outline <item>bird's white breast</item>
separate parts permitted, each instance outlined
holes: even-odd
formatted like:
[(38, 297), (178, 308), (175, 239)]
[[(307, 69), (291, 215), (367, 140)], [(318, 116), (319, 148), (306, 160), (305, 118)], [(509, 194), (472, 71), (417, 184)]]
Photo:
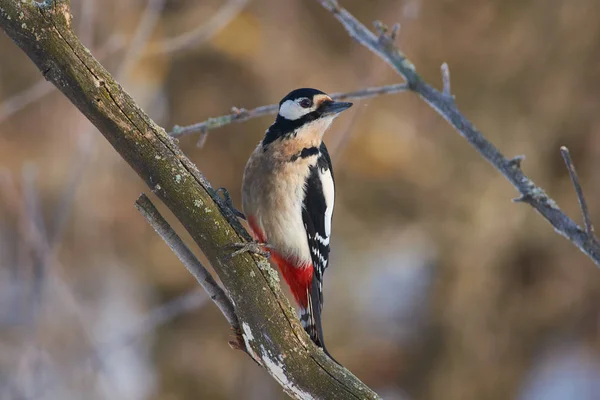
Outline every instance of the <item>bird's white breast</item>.
[(272, 150), (263, 151), (260, 144), (251, 157), (246, 167), (243, 186), (243, 210), (246, 215), (254, 217), (255, 221), (266, 237), (268, 242), (280, 255), (305, 265), (311, 264), (311, 257), (302, 216), (302, 202), (304, 198), (304, 186), (309, 170), (309, 166), (316, 162), (316, 156), (289, 162), (290, 155), (277, 155), (269, 154)]

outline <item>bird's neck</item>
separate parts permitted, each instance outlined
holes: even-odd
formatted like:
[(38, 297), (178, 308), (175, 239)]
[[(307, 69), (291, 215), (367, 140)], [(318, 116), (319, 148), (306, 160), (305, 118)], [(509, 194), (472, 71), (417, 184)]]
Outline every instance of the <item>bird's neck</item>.
[(265, 147), (276, 141), (281, 141), (283, 146), (300, 151), (304, 148), (319, 147), (322, 141), (324, 135), (332, 122), (333, 118), (323, 118), (312, 121), (298, 124), (293, 121), (280, 121), (279, 119), (268, 129), (262, 142), (264, 148)]

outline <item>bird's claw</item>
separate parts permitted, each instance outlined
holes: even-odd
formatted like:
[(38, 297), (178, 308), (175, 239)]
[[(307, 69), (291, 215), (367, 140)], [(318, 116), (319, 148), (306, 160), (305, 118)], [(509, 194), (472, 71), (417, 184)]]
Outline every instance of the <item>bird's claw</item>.
[(232, 253), (231, 252), (230, 258), (233, 258), (239, 255), (244, 253), (248, 253), (260, 255), (266, 258), (270, 258), (271, 255), (268, 249), (270, 247), (265, 243), (261, 243), (253, 241), (254, 242), (239, 243), (235, 243), (228, 246), (231, 249), (238, 249)]
[(240, 211), (234, 207), (233, 202), (230, 195), (228, 191), (225, 187), (221, 187), (216, 190), (217, 193), (221, 193), (226, 206), (232, 211), (235, 216), (244, 220), (246, 220), (246, 218), (244, 214)]

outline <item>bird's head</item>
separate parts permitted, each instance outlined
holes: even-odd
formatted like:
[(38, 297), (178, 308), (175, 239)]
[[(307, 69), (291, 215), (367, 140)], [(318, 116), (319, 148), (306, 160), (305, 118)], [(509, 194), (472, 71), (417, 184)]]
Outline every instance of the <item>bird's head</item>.
[(282, 120), (294, 122), (300, 121), (304, 123), (314, 121), (318, 119), (325, 119), (332, 120), (341, 112), (352, 106), (352, 103), (346, 102), (337, 102), (332, 100), (330, 96), (316, 89), (306, 88), (301, 88), (291, 92), (282, 99), (279, 104), (278, 120)]
[(269, 128), (263, 144), (267, 144), (279, 138), (297, 138), (301, 139), (304, 137), (308, 140), (312, 138), (320, 140), (332, 121), (336, 117), (343, 111), (351, 107), (353, 103), (335, 101), (328, 95), (323, 92), (316, 89), (306, 88), (302, 88), (294, 90), (286, 95), (279, 103), (279, 110), (274, 124)]

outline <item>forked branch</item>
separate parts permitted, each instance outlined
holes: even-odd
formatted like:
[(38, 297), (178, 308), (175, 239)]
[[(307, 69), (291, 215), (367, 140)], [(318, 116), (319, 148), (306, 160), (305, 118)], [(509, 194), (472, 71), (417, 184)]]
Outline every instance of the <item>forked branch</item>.
[[(512, 159), (506, 158), (458, 109), (450, 92), (450, 74), (447, 66), (442, 65), (443, 92), (439, 91), (423, 80), (417, 72), (415, 67), (398, 48), (394, 42), (396, 35), (395, 30), (390, 31), (381, 23), (376, 23), (377, 35), (367, 28), (335, 0), (316, 0), (341, 23), (351, 37), (387, 62), (398, 73), (404, 78), (410, 90), (418, 94), (460, 134), (495, 168), (515, 187), (520, 194), (518, 200), (527, 203), (539, 212), (554, 228), (557, 232), (565, 237), (589, 257), (596, 265), (600, 266), (600, 244), (594, 239), (588, 215), (585, 230), (581, 228), (559, 208), (555, 201), (553, 200), (522, 171), (520, 166), (523, 156), (518, 156)], [(583, 197), (578, 195), (581, 204)]]
[(587, 234), (590, 239), (596, 241), (594, 234), (594, 229), (584, 195), (582, 187), (580, 183), (575, 167), (571, 158), (570, 153), (567, 147), (561, 146), (560, 150), (562, 155), (568, 171), (575, 190), (582, 214), (585, 228)]

